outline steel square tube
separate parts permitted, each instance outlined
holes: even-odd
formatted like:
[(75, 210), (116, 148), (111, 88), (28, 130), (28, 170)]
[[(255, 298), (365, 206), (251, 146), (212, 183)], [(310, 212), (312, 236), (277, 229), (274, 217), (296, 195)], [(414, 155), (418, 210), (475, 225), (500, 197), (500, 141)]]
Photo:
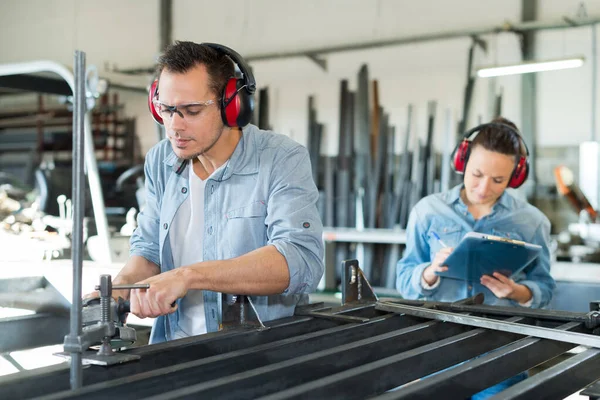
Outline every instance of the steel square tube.
[(76, 391), (58, 393), (44, 399), (67, 399), (84, 398), (88, 400), (109, 398), (113, 396), (124, 396), (129, 399), (145, 398), (155, 394), (243, 372), (251, 368), (256, 368), (328, 349), (368, 337), (379, 335), (420, 323), (420, 319), (395, 316), (389, 313), (386, 317), (363, 324), (349, 324), (297, 336), (282, 340), (186, 363), (171, 366), (128, 377), (89, 386)]
[[(438, 374), (411, 384), (399, 390), (386, 393), (375, 398), (379, 400), (449, 398), (466, 398), (470, 396), (563, 353), (577, 346), (573, 344), (532, 337), (528, 337)], [(563, 325), (557, 329), (568, 331), (578, 329), (582, 324), (572, 322)]]
[[(391, 354), (401, 358), (403, 354), (416, 352), (430, 357), (438, 346), (452, 344), (469, 339), (474, 349), (482, 347), (476, 343), (484, 343), (477, 336), (485, 336), (481, 330), (470, 331), (456, 324), (442, 324), (431, 321), (387, 334), (361, 340), (348, 345), (339, 346), (333, 349), (256, 369), (203, 384), (196, 385), (153, 397), (153, 399), (214, 398), (230, 399), (253, 398), (284, 390), (297, 385), (326, 376), (345, 374), (346, 370), (365, 364), (369, 365), (380, 362)], [(494, 346), (483, 346), (483, 351), (488, 351), (500, 343), (505, 344), (518, 335), (500, 335), (497, 340), (489, 340), (485, 343), (494, 342)], [(418, 346), (427, 347), (426, 351), (411, 350)], [(308, 392), (308, 397), (321, 398), (320, 393), (315, 396)], [(329, 395), (339, 395), (336, 390)]]
[(598, 372), (600, 369), (600, 349), (589, 349), (537, 374), (530, 378), (513, 386), (494, 396), (494, 400), (505, 399), (534, 399), (549, 398), (562, 399), (574, 393), (598, 379)]
[[(259, 332), (254, 329), (243, 329), (213, 333), (154, 345), (130, 349), (128, 353), (142, 356), (140, 362), (128, 363), (109, 368), (83, 368), (83, 381), (84, 387), (91, 384), (134, 375), (152, 370), (229, 352), (279, 340), (293, 336), (338, 326), (340, 322), (310, 318), (296, 318), (285, 321), (280, 321), (271, 324), (272, 328), (268, 330)], [(25, 399), (48, 394), (69, 389), (69, 369), (67, 364), (59, 367), (43, 368), (37, 371), (28, 371), (27, 375), (15, 374), (0, 378), (0, 399), (9, 399), (14, 398)], [(31, 379), (35, 379), (36, 385), (31, 385)]]

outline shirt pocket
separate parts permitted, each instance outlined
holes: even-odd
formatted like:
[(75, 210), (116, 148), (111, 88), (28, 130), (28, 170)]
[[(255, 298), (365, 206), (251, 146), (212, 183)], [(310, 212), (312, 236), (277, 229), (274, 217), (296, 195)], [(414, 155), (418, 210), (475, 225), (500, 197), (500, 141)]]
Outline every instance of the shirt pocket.
[[(435, 255), (440, 249), (444, 247), (441, 242), (445, 245), (449, 247), (455, 248), (458, 244), (464, 234), (463, 229), (460, 225), (448, 224), (439, 224), (433, 223), (430, 227), (428, 234), (431, 261), (435, 256)], [(440, 238), (440, 240), (436, 239), (432, 232), (435, 232)]]
[(225, 215), (227, 220), (226, 225), (224, 241), (226, 247), (229, 251), (228, 258), (237, 257), (263, 246), (266, 244), (266, 226), (265, 221), (267, 213), (266, 203), (263, 201), (257, 201), (248, 205), (240, 207), (227, 211)]

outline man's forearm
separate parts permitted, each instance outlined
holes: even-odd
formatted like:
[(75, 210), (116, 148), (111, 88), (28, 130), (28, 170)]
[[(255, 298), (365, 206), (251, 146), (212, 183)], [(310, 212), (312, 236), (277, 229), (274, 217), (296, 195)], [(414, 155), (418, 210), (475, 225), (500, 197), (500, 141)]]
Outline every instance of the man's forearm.
[(280, 294), (288, 287), (290, 280), (289, 270), (285, 257), (273, 246), (269, 245), (258, 249), (242, 256), (228, 260), (203, 262), (184, 267), (181, 272), (188, 283), (188, 289), (200, 289), (233, 294), (264, 295)]
[[(130, 257), (126, 264), (116, 277), (112, 281), (113, 285), (126, 284), (133, 284), (160, 273), (160, 268), (155, 264), (143, 257), (134, 255)], [(114, 297), (122, 297), (128, 300), (130, 291), (128, 290), (116, 290), (112, 293)]]

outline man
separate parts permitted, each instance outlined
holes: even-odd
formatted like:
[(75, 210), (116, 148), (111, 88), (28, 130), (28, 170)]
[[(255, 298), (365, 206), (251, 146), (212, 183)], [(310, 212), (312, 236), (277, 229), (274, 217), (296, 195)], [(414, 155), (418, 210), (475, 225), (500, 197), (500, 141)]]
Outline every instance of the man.
[[(165, 125), (167, 138), (152, 148), (145, 158), (146, 204), (138, 219), (138, 226), (131, 239), (130, 258), (113, 283), (149, 283), (150, 289), (116, 293), (131, 300), (131, 312), (139, 317), (157, 317), (151, 336), (152, 343), (219, 330), (220, 294), (251, 295), (259, 317), (264, 321), (292, 315), (296, 304), (307, 299), (307, 293), (314, 291), (323, 273), (322, 225), (316, 207), (318, 193), (312, 178), (308, 151), (289, 138), (247, 125), (252, 111), (252, 94), (255, 83), (243, 59), (232, 50), (221, 45), (177, 42), (167, 48), (158, 63), (158, 89), (151, 92), (151, 110), (156, 119)], [(236, 80), (232, 59), (240, 68), (245, 77)]]

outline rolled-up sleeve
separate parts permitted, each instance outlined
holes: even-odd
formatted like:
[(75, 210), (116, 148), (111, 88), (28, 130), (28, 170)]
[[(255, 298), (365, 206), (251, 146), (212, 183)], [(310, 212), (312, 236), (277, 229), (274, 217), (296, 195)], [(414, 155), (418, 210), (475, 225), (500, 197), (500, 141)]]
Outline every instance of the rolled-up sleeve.
[(550, 223), (545, 217), (536, 231), (532, 243), (542, 246), (542, 251), (539, 257), (535, 260), (524, 270), (525, 274), (525, 279), (515, 281), (528, 287), (532, 293), (532, 301), (530, 307), (535, 308), (541, 308), (547, 306), (551, 301), (556, 284), (550, 273)]
[(406, 241), (406, 248), (402, 257), (398, 262), (396, 268), (396, 288), (404, 298), (411, 299), (416, 299), (423, 296), (428, 296), (432, 294), (436, 291), (438, 286), (436, 285), (429, 289), (425, 289), (421, 284), (422, 276), (424, 269), (431, 264), (429, 246), (427, 240), (425, 240), (425, 229), (419, 219), (419, 215), (416, 207), (411, 211), (406, 231), (407, 236)]
[(323, 229), (316, 205), (318, 198), (318, 191), (312, 178), (311, 167), (307, 150), (301, 146), (293, 147), (288, 153), (278, 155), (280, 159), (275, 161), (272, 172), (266, 219), (268, 244), (274, 246), (285, 257), (289, 270), (290, 280), (289, 285), (282, 294), (286, 295), (291, 294), (309, 293), (315, 291), (324, 271), (323, 257), (324, 253), (322, 235)]
[(160, 266), (159, 246), (159, 229), (160, 207), (156, 184), (156, 171), (157, 167), (155, 159), (156, 150), (152, 149), (146, 156), (144, 168), (145, 174), (145, 203), (142, 210), (137, 217), (137, 226), (132, 235), (130, 241), (130, 256), (137, 255), (145, 258), (156, 265)]

